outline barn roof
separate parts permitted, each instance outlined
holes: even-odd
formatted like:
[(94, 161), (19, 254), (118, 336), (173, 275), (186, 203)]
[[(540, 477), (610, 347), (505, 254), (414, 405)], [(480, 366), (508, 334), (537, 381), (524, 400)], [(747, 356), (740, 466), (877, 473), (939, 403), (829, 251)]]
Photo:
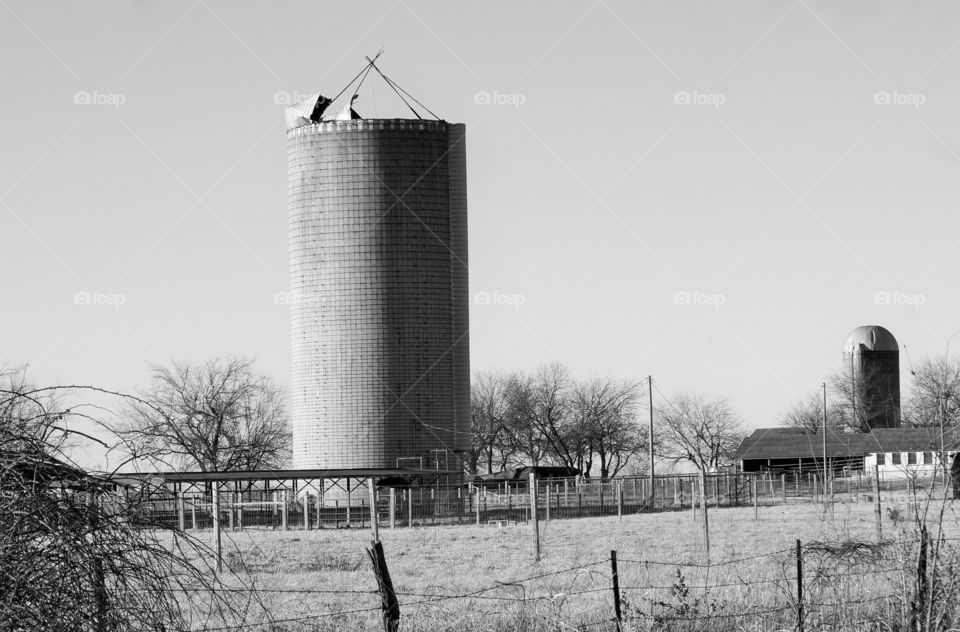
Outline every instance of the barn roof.
[(65, 462), (39, 450), (26, 449), (22, 450), (0, 450), (0, 486), (5, 485), (27, 483), (45, 485), (54, 485), (70, 487), (85, 487), (91, 485), (94, 481), (81, 469)]
[(579, 475), (580, 471), (575, 468), (556, 466), (526, 466), (478, 476), (474, 478), (474, 483), (486, 483), (510, 481), (526, 481), (530, 473), (535, 473), (538, 477), (547, 478), (556, 478), (573, 477)]
[[(826, 457), (843, 457), (860, 456), (874, 452), (927, 451), (940, 450), (940, 430), (936, 427), (896, 428), (876, 429), (867, 433), (840, 433), (828, 431), (826, 437)], [(795, 429), (781, 428), (760, 428), (743, 440), (734, 457), (736, 460), (802, 458), (820, 457), (824, 454), (823, 435)], [(956, 431), (948, 428), (944, 434), (944, 447), (949, 450), (956, 450), (960, 444)]]

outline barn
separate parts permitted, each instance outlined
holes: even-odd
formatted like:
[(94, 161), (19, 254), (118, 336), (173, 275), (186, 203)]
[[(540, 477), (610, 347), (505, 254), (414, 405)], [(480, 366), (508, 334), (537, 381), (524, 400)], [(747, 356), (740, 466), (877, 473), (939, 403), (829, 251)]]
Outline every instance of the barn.
[(482, 486), (499, 486), (506, 482), (511, 483), (527, 483), (531, 473), (536, 475), (538, 479), (566, 478), (572, 478), (581, 474), (580, 470), (575, 468), (556, 466), (522, 466), (524, 467), (513, 468), (493, 473), (475, 476), (471, 482), (475, 485)]
[(959, 472), (960, 464), (956, 456), (960, 449), (960, 441), (955, 430), (949, 429), (943, 433), (937, 427), (911, 428), (876, 428), (869, 432), (858, 433), (828, 432), (824, 435), (799, 429), (779, 427), (758, 429), (744, 439), (734, 456), (738, 470), (744, 472), (808, 472), (822, 471), (825, 457), (829, 469), (837, 474), (859, 471), (873, 472), (875, 465), (885, 479), (933, 476), (941, 466), (941, 450), (952, 471)]

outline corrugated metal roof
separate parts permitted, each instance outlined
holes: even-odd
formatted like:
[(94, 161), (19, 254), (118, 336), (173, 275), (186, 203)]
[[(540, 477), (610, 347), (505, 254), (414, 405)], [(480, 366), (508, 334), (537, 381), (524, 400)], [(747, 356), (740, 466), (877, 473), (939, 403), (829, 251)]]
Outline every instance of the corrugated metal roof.
[(511, 481), (523, 481), (528, 480), (529, 474), (533, 473), (540, 477), (547, 478), (559, 478), (574, 477), (580, 474), (579, 469), (559, 466), (524, 466), (505, 470), (493, 473), (481, 475), (474, 477), (474, 482), (479, 483), (485, 483)]
[[(873, 452), (924, 451), (940, 450), (941, 443), (939, 427), (893, 428), (875, 429), (871, 432), (846, 434), (827, 432), (826, 453), (828, 457), (841, 457), (860, 456)], [(823, 435), (781, 428), (763, 428), (756, 430), (742, 442), (735, 455), (736, 460), (757, 459), (810, 458), (824, 456)], [(944, 434), (944, 444), (947, 449), (956, 449), (960, 443), (955, 430), (947, 429)]]
[(360, 479), (367, 478), (406, 477), (426, 477), (442, 475), (459, 475), (460, 471), (401, 468), (376, 469), (305, 469), (203, 472), (168, 472), (124, 473), (113, 475), (122, 479), (136, 479), (162, 478), (164, 482), (191, 482), (240, 480), (245, 481), (285, 480), (334, 479), (353, 478)]

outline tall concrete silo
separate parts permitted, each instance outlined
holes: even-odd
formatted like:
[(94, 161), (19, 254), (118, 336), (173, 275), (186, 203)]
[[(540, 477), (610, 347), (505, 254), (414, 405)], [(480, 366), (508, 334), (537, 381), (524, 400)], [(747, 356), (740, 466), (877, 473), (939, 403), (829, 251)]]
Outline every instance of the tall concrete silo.
[(875, 428), (895, 428), (901, 425), (899, 346), (893, 335), (881, 325), (859, 326), (849, 334), (843, 348), (844, 363), (852, 382), (851, 389), (856, 400), (855, 408), (861, 429), (865, 431)]
[(293, 467), (342, 469), (414, 467), (458, 469), (460, 454), (469, 448), (470, 386), (469, 362), (465, 126), (438, 121), (398, 119), (304, 121), (288, 131), (291, 322), (292, 326), (292, 409)]

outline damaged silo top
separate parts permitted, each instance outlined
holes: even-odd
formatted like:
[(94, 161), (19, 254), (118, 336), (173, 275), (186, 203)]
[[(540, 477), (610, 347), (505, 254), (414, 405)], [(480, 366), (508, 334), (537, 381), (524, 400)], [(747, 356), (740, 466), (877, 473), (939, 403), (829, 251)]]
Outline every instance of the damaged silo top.
[[(418, 120), (424, 117), (410, 104), (411, 100), (437, 120), (442, 120), (420, 102), (383, 73), (375, 62), (382, 52), (381, 50), (373, 59), (366, 57), (367, 65), (332, 99), (319, 93), (313, 94), (303, 101), (285, 109), (285, 117), (287, 130), (328, 121), (363, 119), (353, 107), (358, 98), (358, 92), (370, 71), (374, 70), (402, 101)], [(355, 84), (356, 85), (347, 101), (338, 110), (330, 107)]]

